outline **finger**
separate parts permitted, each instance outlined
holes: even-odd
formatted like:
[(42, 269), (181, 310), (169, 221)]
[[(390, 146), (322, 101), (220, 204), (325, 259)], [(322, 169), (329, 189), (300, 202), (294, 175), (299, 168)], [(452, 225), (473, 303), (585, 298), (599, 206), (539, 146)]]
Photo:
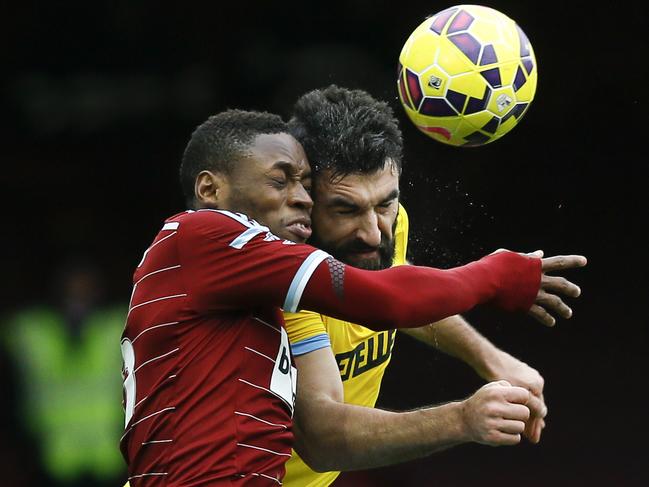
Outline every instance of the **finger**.
[(507, 388), (502, 389), (503, 397), (509, 402), (515, 404), (520, 404), (525, 406), (529, 400), (531, 394), (530, 391), (524, 388), (516, 386), (512, 386)]
[(537, 443), (540, 441), (541, 431), (542, 431), (541, 422), (543, 421), (540, 417), (535, 419), (531, 420), (526, 424), (525, 430), (523, 434), (531, 443)]
[(555, 256), (544, 258), (542, 260), (542, 268), (543, 272), (550, 272), (558, 270), (576, 268), (585, 266), (587, 263), (586, 257), (579, 255), (568, 255), (566, 256)]
[(517, 368), (512, 367), (512, 377), (509, 378), (512, 380), (512, 385), (516, 385), (528, 389), (533, 394), (538, 397), (542, 395), (544, 384), (544, 379), (537, 370), (524, 363), (525, 362), (518, 361), (521, 367)]
[(526, 405), (529, 409), (531, 418), (532, 417), (544, 418), (547, 414), (547, 408), (543, 402), (540, 398), (530, 393), (529, 399)]
[(560, 297), (556, 295), (548, 293), (541, 289), (538, 293), (535, 303), (543, 307), (549, 312), (557, 314), (565, 319), (569, 319), (572, 315), (572, 311), (570, 307), (566, 305)]
[(540, 420), (536, 421), (535, 429), (532, 435), (535, 441), (537, 444), (540, 440), (542, 432), (545, 427), (545, 421), (542, 419), (538, 419)]
[(535, 319), (544, 325), (549, 327), (553, 327), (556, 323), (556, 321), (545, 309), (538, 305), (534, 304), (527, 313)]
[(545, 407), (545, 415), (543, 416), (544, 418), (547, 416), (548, 412), (547, 404), (545, 402), (544, 396), (542, 392), (538, 397), (543, 403)]
[(544, 254), (544, 251), (542, 250), (537, 250), (535, 251), (530, 253), (524, 254), (530, 257), (541, 258), (543, 258)]
[(535, 378), (529, 380), (528, 384), (526, 386), (532, 394), (542, 400), (542, 397), (544, 385), (544, 380), (542, 376), (536, 371)]
[(527, 406), (520, 404), (509, 404), (501, 413), (502, 418), (506, 420), (512, 420), (519, 421), (524, 423), (529, 419), (531, 414), (530, 410)]
[(525, 424), (523, 421), (513, 420), (503, 420), (499, 425), (497, 429), (502, 433), (514, 435), (519, 435), (523, 433), (525, 429)]
[(515, 445), (521, 442), (521, 434), (511, 434), (500, 432), (495, 432), (491, 437), (488, 442), (489, 445), (494, 446), (506, 446)]
[(543, 274), (541, 282), (541, 289), (557, 293), (576, 298), (581, 295), (581, 290), (578, 286), (564, 278), (559, 276), (550, 276)]
[(494, 381), (486, 384), (481, 388), (488, 388), (497, 386), (506, 387), (512, 387), (511, 383), (505, 380), (497, 380), (499, 381)]

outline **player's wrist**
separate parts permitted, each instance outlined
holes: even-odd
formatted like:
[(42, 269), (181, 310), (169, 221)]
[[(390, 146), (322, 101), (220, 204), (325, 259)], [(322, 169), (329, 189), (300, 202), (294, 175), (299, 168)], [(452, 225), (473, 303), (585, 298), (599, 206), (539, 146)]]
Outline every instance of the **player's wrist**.
[(508, 365), (513, 357), (493, 345), (489, 341), (477, 350), (468, 358), (467, 363), (471, 366), (478, 376), (488, 382), (503, 379), (506, 371), (508, 370)]
[(441, 418), (445, 427), (445, 443), (450, 444), (458, 444), (470, 441), (470, 432), (466, 418), (466, 401), (453, 401), (433, 408), (435, 411), (436, 420), (430, 436), (431, 440), (437, 443), (441, 440), (440, 429), (438, 425)]
[(534, 302), (540, 288), (541, 278), (541, 259), (527, 256), (512, 251), (501, 251), (482, 258), (479, 262), (486, 266), (493, 275), (495, 286), (495, 293), (492, 302), (504, 311), (513, 312), (527, 312)]

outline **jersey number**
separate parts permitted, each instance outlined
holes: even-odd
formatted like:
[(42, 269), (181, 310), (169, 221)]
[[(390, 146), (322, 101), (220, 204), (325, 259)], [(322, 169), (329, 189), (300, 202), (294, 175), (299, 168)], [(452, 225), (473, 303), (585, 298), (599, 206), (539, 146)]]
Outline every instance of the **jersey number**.
[(124, 380), (123, 384), (124, 390), (125, 424), (125, 429), (133, 415), (135, 405), (136, 389), (136, 380), (134, 371), (135, 367), (135, 356), (134, 349), (130, 340), (125, 338), (121, 343), (121, 349), (123, 360), (123, 370), (122, 372)]

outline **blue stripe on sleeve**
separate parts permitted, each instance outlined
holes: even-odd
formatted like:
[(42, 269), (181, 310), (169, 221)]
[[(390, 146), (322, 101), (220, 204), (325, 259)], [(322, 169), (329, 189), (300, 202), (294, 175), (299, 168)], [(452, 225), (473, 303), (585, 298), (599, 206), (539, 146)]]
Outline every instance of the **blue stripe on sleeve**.
[(331, 346), (328, 334), (320, 334), (291, 344), (291, 351), (294, 356), (299, 356), (320, 349)]

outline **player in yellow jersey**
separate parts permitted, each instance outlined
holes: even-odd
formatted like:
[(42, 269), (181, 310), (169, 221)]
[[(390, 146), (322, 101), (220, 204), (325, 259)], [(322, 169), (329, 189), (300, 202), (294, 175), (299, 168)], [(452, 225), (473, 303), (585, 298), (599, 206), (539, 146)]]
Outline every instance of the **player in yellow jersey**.
[[(533, 443), (539, 441), (547, 411), (543, 399), (543, 379), (537, 371), (491, 344), (459, 316), (412, 331), (413, 336), (467, 362), (486, 380), (492, 381), (462, 403), (461, 413), (450, 404), (404, 413), (395, 413), (374, 409), (384, 372), (390, 360), (397, 330), (379, 332), (308, 311), (285, 313), (286, 325), (299, 373), (295, 428), (296, 448), (319, 473), (308, 467), (296, 451), (288, 462), (284, 485), (291, 487), (327, 486), (335, 480), (341, 470), (372, 468), (423, 456), (434, 451), (469, 441), (498, 445), (519, 443), (522, 431)], [(375, 100), (364, 91), (330, 87), (305, 94), (297, 101), (290, 125), (294, 135), (303, 145), (311, 162), (314, 178), (312, 223), (314, 234), (310, 242), (351, 266), (377, 270), (406, 263), (409, 221), (406, 211), (399, 203), (399, 184), (402, 144), (398, 123), (387, 105)], [(523, 431), (506, 421), (496, 427), (488, 411), (510, 405), (523, 388), (530, 392), (526, 405), (531, 415)]]

